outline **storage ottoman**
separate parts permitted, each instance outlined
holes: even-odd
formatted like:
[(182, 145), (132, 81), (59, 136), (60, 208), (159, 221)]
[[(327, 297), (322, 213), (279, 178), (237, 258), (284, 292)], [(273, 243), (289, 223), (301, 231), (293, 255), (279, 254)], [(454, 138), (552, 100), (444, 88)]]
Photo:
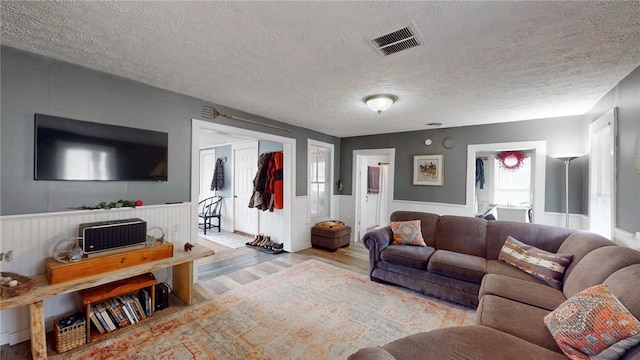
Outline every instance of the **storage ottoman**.
[(311, 242), (313, 247), (327, 249), (332, 252), (334, 252), (339, 248), (349, 246), (350, 242), (351, 227), (346, 225), (341, 224), (338, 226), (329, 227), (318, 224), (311, 229)]

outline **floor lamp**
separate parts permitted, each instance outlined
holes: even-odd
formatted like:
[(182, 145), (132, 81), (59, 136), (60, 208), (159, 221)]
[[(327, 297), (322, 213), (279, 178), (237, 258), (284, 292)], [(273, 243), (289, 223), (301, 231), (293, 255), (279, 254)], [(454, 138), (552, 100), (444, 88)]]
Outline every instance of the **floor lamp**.
[(584, 154), (573, 153), (569, 154), (563, 154), (553, 155), (552, 157), (565, 162), (565, 202), (566, 224), (566, 228), (569, 228), (569, 165), (571, 161), (584, 155)]

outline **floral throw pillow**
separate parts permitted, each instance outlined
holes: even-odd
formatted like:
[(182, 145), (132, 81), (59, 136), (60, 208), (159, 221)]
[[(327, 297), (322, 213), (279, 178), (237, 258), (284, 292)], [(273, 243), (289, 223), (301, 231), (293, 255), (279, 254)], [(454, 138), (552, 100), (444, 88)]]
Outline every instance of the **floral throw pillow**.
[(523, 243), (509, 236), (505, 242), (499, 255), (499, 260), (510, 264), (535, 277), (544, 281), (551, 286), (557, 289), (561, 289), (565, 270), (570, 264), (573, 259), (573, 255), (554, 254)]
[(421, 246), (426, 247), (426, 244), (421, 232), (421, 220), (413, 220), (411, 221), (405, 221), (391, 222), (391, 226), (393, 234), (393, 245), (406, 245)]
[(640, 342), (640, 322), (608, 289), (605, 285), (600, 284), (582, 291), (567, 300), (556, 309), (544, 317), (544, 322), (561, 349), (570, 359), (619, 359), (627, 350)]

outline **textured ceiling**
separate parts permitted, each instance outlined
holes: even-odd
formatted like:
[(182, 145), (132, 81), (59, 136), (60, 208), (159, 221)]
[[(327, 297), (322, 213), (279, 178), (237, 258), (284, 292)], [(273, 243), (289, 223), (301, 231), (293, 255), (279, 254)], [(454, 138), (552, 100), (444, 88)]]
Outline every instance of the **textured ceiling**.
[[(440, 122), (449, 127), (583, 114), (640, 63), (640, 2), (224, 2), (9, 2), (2, 0), (2, 44), (81, 65), (247, 112), (341, 137), (425, 129), (430, 122)], [(406, 26), (413, 26), (422, 36), (426, 44), (386, 57), (379, 55), (367, 41)], [(390, 93), (399, 97), (396, 104), (380, 115), (368, 110), (361, 99), (374, 93)]]

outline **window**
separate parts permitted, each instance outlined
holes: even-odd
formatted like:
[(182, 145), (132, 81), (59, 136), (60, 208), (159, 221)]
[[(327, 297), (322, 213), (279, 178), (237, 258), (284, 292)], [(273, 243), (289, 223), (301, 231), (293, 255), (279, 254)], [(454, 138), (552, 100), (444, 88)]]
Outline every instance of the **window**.
[(311, 222), (330, 218), (330, 199), (332, 186), (333, 168), (332, 162), (333, 152), (333, 145), (308, 139), (308, 166), (309, 170), (308, 179), (308, 197), (309, 217)]
[(500, 165), (499, 160), (494, 159), (495, 178), (494, 179), (494, 203), (501, 205), (515, 206), (522, 205), (529, 205), (531, 202), (531, 156), (522, 159), (522, 164), (520, 168), (513, 170), (506, 169)]
[(590, 230), (603, 236), (613, 240), (613, 234), (615, 207), (615, 179), (614, 175), (615, 153), (615, 115), (614, 108), (592, 123), (589, 128), (591, 148), (589, 169), (590, 169), (589, 211), (590, 225)]

